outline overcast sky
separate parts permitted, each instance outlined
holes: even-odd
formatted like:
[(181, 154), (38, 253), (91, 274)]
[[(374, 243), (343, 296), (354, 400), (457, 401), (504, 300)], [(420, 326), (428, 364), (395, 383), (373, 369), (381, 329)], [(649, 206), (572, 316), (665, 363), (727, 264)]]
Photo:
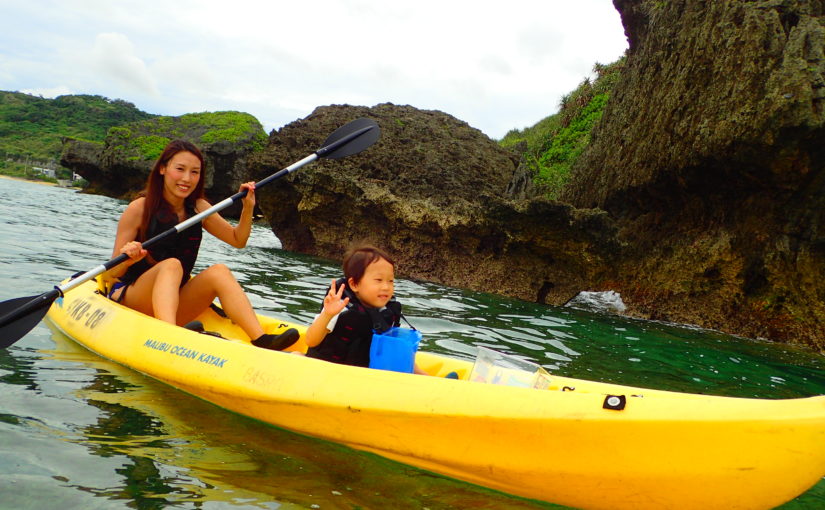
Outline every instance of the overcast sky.
[(628, 48), (620, 18), (610, 0), (404, 0), (300, 0), (286, 1), (216, 0), (0, 0), (0, 89), (54, 97), (63, 94), (94, 94), (127, 100), (148, 113), (170, 115), (207, 111), (236, 110), (254, 114), (268, 131), (309, 115), (317, 106), (332, 104), (374, 105), (385, 102), (444, 111), (499, 139), (510, 129), (530, 126), (558, 109), (559, 99), (592, 74), (593, 63), (611, 63)]

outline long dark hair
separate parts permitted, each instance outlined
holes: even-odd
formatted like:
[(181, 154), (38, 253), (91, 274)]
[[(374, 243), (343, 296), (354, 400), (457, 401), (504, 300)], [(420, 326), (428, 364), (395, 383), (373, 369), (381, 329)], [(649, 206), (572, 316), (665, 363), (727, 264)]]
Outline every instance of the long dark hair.
[(143, 215), (137, 240), (145, 241), (151, 220), (160, 210), (170, 206), (163, 197), (163, 190), (164, 182), (163, 176), (160, 172), (178, 152), (190, 152), (200, 160), (201, 168), (200, 177), (193, 192), (184, 200), (187, 210), (193, 210), (197, 200), (204, 197), (204, 188), (206, 177), (206, 163), (200, 149), (192, 143), (184, 140), (174, 140), (169, 142), (155, 163), (149, 175), (146, 186), (139, 196), (145, 196)]

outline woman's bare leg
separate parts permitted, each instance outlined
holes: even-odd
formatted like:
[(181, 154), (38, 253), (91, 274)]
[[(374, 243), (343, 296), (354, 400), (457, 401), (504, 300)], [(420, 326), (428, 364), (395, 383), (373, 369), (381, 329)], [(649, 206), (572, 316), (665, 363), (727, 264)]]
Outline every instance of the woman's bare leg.
[(164, 260), (156, 264), (139, 277), (137, 281), (127, 287), (122, 304), (147, 315), (153, 316), (159, 319), (173, 324), (177, 323), (176, 319), (179, 303), (179, 293), (180, 283), (183, 276), (183, 270), (179, 260), (173, 258)]
[(242, 328), (251, 339), (255, 339), (261, 336), (264, 332), (245, 293), (228, 268), (222, 264), (216, 264), (199, 273), (186, 283), (180, 291), (180, 304), (177, 310), (177, 324), (184, 324), (194, 319), (211, 304), (215, 297), (218, 297), (224, 310), (231, 319)]

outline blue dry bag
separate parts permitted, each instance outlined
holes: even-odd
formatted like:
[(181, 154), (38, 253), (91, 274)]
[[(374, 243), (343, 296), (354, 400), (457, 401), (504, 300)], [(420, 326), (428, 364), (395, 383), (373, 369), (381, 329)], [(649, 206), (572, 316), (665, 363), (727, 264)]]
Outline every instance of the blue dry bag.
[(409, 373), (413, 373), (415, 354), (422, 336), (418, 330), (398, 327), (394, 327), (383, 333), (374, 332), (370, 349), (370, 360), (369, 367), (378, 369)]

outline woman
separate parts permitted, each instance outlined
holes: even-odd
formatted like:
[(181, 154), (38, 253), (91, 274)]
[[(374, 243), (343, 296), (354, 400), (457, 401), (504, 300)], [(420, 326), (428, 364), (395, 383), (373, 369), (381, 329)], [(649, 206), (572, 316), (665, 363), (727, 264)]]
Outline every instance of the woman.
[(168, 237), (146, 250), (141, 243), (165, 231), (192, 216), (211, 207), (204, 197), (204, 182), (205, 162), (199, 149), (190, 142), (175, 140), (168, 144), (154, 165), (143, 194), (127, 206), (119, 221), (113, 255), (126, 254), (130, 259), (108, 272), (109, 276), (119, 279), (108, 294), (110, 298), (128, 307), (172, 324), (183, 325), (193, 320), (218, 297), (225, 312), (253, 341), (256, 346), (277, 350), (287, 348), (295, 339), (290, 335), (288, 344), (283, 345), (287, 339), (265, 334), (246, 295), (228, 268), (222, 264), (214, 265), (191, 277), (202, 237), (202, 229), (236, 248), (244, 248), (250, 235), (255, 198), (254, 182), (243, 183), (239, 190), (247, 190), (240, 219), (234, 228), (216, 212), (184, 231)]

